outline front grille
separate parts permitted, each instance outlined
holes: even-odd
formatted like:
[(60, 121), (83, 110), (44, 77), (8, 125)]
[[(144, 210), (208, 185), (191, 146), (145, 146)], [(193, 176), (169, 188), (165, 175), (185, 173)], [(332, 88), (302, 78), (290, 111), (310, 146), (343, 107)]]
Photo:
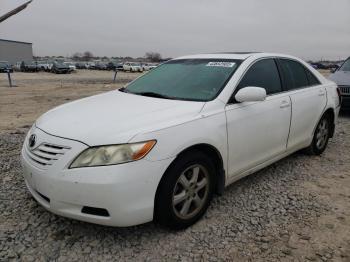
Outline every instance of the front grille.
[(34, 163), (38, 166), (44, 168), (51, 165), (63, 155), (70, 149), (70, 147), (58, 145), (56, 145), (48, 143), (41, 143), (39, 146), (32, 150), (29, 149), (27, 143), (25, 143), (25, 150), (26, 154), (30, 159)]
[(340, 85), (339, 88), (342, 95), (350, 95), (350, 86), (344, 86)]

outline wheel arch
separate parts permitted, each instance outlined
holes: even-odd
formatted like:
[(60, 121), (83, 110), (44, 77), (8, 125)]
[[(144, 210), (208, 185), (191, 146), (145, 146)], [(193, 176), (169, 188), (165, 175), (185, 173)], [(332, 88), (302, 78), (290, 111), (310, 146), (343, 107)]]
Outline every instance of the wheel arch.
[(332, 138), (334, 134), (335, 130), (335, 113), (334, 109), (330, 107), (331, 108), (327, 108), (323, 114), (324, 115), (328, 115), (330, 117), (331, 123), (331, 129), (330, 138)]
[(160, 181), (157, 187), (156, 193), (156, 197), (159, 189), (165, 174), (176, 160), (183, 155), (189, 152), (194, 151), (200, 151), (204, 153), (210, 157), (213, 161), (214, 165), (215, 165), (216, 175), (215, 193), (219, 194), (220, 195), (223, 193), (225, 186), (226, 179), (223, 159), (221, 154), (219, 150), (214, 146), (206, 143), (202, 143), (198, 144), (192, 145), (184, 149), (180, 152), (178, 153), (176, 157), (172, 162), (167, 168), (165, 172), (164, 172)]

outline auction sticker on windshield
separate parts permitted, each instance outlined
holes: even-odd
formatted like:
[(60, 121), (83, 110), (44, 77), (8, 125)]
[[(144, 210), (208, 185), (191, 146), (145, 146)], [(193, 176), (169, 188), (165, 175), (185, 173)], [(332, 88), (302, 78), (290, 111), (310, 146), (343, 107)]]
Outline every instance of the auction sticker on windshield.
[(231, 62), (210, 62), (205, 66), (221, 67), (232, 67), (237, 63)]

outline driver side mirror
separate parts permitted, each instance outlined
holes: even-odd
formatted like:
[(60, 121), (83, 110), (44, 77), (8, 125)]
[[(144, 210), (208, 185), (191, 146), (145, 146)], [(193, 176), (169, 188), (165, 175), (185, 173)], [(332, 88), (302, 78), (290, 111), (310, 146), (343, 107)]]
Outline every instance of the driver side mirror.
[(241, 89), (236, 93), (235, 97), (236, 101), (241, 102), (249, 102), (264, 101), (266, 98), (266, 90), (263, 88), (259, 87), (255, 87), (249, 86), (250, 87), (245, 87)]

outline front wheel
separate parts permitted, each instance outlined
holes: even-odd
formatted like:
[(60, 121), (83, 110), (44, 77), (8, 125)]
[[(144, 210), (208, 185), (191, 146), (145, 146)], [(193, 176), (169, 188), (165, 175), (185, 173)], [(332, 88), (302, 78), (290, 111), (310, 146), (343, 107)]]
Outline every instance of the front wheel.
[(157, 191), (155, 206), (155, 220), (162, 225), (174, 229), (180, 229), (185, 228), (195, 223), (203, 216), (207, 209), (213, 196), (214, 184), (214, 180), (215, 169), (211, 159), (203, 153), (199, 151), (192, 151), (180, 156), (169, 168), (164, 175)]
[(314, 155), (318, 155), (322, 154), (325, 150), (326, 149), (331, 132), (331, 120), (328, 114), (322, 116), (315, 130), (315, 131), (311, 145), (307, 148), (306, 147), (306, 152), (309, 154)]

